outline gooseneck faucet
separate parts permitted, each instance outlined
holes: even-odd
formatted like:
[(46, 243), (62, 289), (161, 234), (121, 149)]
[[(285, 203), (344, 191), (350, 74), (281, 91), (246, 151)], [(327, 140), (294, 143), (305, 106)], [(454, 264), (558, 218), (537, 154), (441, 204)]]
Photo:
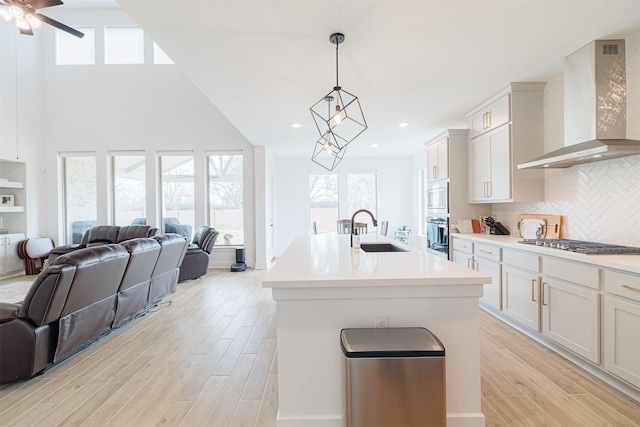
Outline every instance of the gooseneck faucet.
[(375, 227), (377, 227), (377, 221), (374, 216), (369, 210), (364, 209), (360, 209), (356, 211), (355, 211), (351, 219), (351, 231), (350, 242), (350, 246), (353, 247), (353, 237), (355, 229), (355, 217), (358, 213), (363, 212), (364, 212), (370, 215), (372, 219), (373, 225)]

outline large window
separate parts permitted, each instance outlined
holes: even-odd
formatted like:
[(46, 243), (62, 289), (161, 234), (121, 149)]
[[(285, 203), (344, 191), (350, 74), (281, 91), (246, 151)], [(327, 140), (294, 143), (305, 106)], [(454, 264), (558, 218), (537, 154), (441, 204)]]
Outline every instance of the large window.
[[(123, 226), (132, 224), (137, 219), (146, 219), (146, 197), (145, 174), (145, 157), (143, 154), (133, 155), (126, 155), (112, 154), (113, 202), (113, 212), (114, 224)], [(138, 220), (136, 223), (144, 223)]]
[(195, 219), (194, 214), (194, 160), (192, 155), (163, 155), (159, 158), (161, 174), (162, 190), (162, 214), (163, 220), (162, 231), (168, 233), (175, 233), (183, 235), (188, 238), (191, 238), (193, 231)]
[(96, 172), (96, 160), (94, 155), (62, 155), (61, 162), (62, 170), (64, 222), (66, 243), (71, 244), (80, 243), (85, 232), (97, 224), (97, 195)]
[(315, 224), (318, 233), (329, 232), (336, 232), (336, 223), (339, 218), (339, 206), (338, 175), (322, 174), (324, 175), (310, 175), (310, 196), (309, 200), (310, 206), (310, 216), (311, 224)]
[(227, 154), (209, 153), (207, 157), (208, 161), (208, 175), (209, 189), (208, 193), (209, 213), (208, 222), (210, 226), (215, 227), (220, 234), (216, 243), (222, 245), (244, 245), (243, 200), (243, 158), (242, 154), (233, 153)]
[(56, 30), (56, 65), (90, 65), (95, 64), (95, 33), (94, 28), (75, 27), (80, 31), (84, 33), (84, 37), (80, 38), (74, 36), (64, 31)]
[[(310, 230), (315, 222), (317, 233), (326, 232), (337, 232), (337, 221), (343, 219), (351, 219), (354, 212), (360, 209), (368, 209), (377, 219), (377, 174), (373, 172), (310, 175), (309, 199), (310, 213)], [(370, 216), (362, 214), (355, 218), (357, 222), (367, 223), (367, 232), (374, 232), (373, 224)]]
[(107, 26), (105, 29), (105, 64), (144, 64), (144, 33), (142, 29), (138, 27), (114, 26)]
[[(347, 175), (347, 203), (348, 207), (347, 218), (351, 218), (354, 212), (360, 209), (367, 209), (377, 218), (377, 177), (375, 173), (351, 173)], [(362, 214), (357, 217), (357, 222), (365, 222), (368, 226), (368, 230), (370, 233), (374, 227), (370, 215)]]

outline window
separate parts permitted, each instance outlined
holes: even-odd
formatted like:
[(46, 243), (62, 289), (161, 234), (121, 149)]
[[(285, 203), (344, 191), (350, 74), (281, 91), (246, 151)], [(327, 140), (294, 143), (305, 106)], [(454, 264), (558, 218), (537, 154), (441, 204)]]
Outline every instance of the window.
[(105, 64), (144, 64), (144, 33), (142, 29), (138, 27), (131, 27), (109, 26), (105, 28)]
[[(377, 218), (377, 173), (361, 172), (363, 173), (353, 173), (339, 174), (310, 175), (310, 191), (309, 195), (310, 211), (310, 230), (315, 222), (318, 233), (325, 232), (337, 232), (337, 221), (341, 219), (351, 219), (354, 212), (360, 209), (367, 209)], [(367, 233), (375, 230), (370, 216), (364, 214), (358, 216), (356, 220), (367, 224)]]
[(160, 163), (162, 191), (161, 203), (163, 222), (162, 227), (162, 231), (166, 233), (177, 233), (191, 239), (195, 221), (194, 212), (194, 161), (193, 156), (187, 155), (161, 155), (159, 159)]
[(208, 193), (209, 213), (208, 223), (220, 233), (217, 244), (226, 245), (244, 245), (243, 198), (243, 154), (211, 154), (207, 156), (208, 162), (208, 175), (209, 189)]
[(154, 64), (174, 64), (174, 62), (158, 45), (154, 42), (153, 46), (154, 48)]
[(339, 206), (338, 175), (332, 174), (333, 175), (326, 174), (324, 175), (310, 175), (310, 220), (312, 225), (315, 221), (317, 233), (336, 232), (336, 221), (340, 219), (339, 210)]
[[(377, 218), (377, 175), (374, 173), (352, 173), (347, 175), (347, 205), (348, 207), (347, 218), (351, 218), (354, 212), (360, 209), (367, 209)], [(372, 232), (373, 226), (372, 220), (369, 215), (363, 214), (358, 216), (357, 221), (366, 223), (368, 226), (368, 232)]]
[(115, 225), (123, 226), (132, 224), (136, 218), (141, 218), (146, 219), (146, 198), (145, 175), (145, 155), (112, 155), (113, 201), (113, 216)]
[(96, 160), (94, 155), (67, 156), (63, 154), (61, 165), (62, 166), (64, 225), (67, 244), (73, 244), (80, 243), (85, 232), (90, 228), (97, 225), (97, 195), (96, 172)]
[(56, 30), (56, 65), (91, 65), (95, 64), (95, 33), (94, 28), (89, 28), (75, 27), (85, 34), (83, 38), (79, 38), (71, 35), (66, 32), (60, 30)]

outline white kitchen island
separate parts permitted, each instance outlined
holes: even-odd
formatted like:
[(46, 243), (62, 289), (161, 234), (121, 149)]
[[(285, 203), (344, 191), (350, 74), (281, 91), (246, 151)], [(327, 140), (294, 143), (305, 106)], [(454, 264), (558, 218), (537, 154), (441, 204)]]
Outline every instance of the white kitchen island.
[(389, 327), (413, 326), (428, 328), (442, 341), (446, 352), (446, 397), (448, 426), (484, 426), (484, 417), (481, 411), (478, 299), (482, 294), (483, 284), (491, 281), (489, 277), (426, 253), (377, 235), (363, 235), (362, 242), (374, 240), (390, 242), (408, 251), (375, 253), (351, 249), (348, 235), (320, 234), (297, 237), (264, 278), (263, 287), (272, 289), (273, 298), (276, 302), (279, 407), (277, 421), (279, 427), (337, 427), (345, 425), (344, 357), (340, 348), (339, 335), (342, 328), (374, 327), (378, 318), (387, 319)]

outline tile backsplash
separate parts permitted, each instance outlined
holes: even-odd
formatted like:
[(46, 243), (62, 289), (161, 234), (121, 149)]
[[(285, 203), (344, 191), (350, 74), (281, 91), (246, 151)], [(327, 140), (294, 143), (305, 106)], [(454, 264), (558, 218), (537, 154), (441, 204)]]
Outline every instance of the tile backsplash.
[[(545, 200), (541, 202), (494, 204), (492, 211), (493, 217), (504, 224), (515, 236), (518, 213), (534, 213), (563, 215), (562, 237), (579, 240), (587, 240), (640, 247), (640, 155), (627, 157), (585, 164), (562, 169), (545, 170)], [(640, 140), (640, 32), (626, 38), (627, 66), (627, 137)], [(563, 76), (559, 75), (547, 82), (545, 90), (545, 151), (549, 152), (563, 146), (564, 131), (563, 120)]]

